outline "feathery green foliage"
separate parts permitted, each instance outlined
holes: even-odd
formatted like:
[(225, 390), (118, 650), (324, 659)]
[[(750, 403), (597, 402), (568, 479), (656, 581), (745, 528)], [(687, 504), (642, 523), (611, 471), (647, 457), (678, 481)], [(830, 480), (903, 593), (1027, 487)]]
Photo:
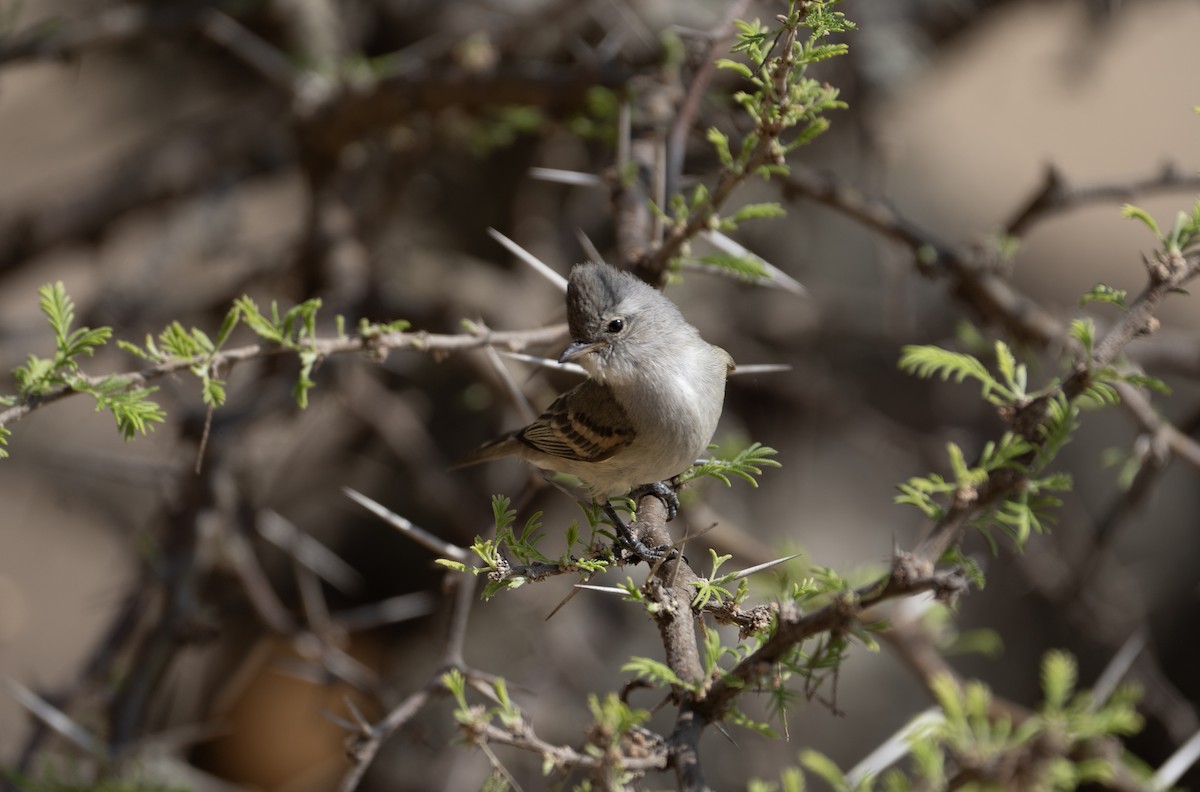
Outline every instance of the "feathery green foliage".
[[(556, 566), (565, 571), (576, 571), (585, 577), (604, 570), (610, 565), (611, 555), (607, 550), (602, 554), (592, 552), (592, 542), (585, 544), (580, 540), (578, 523), (572, 523), (567, 530), (567, 546), (560, 558), (552, 559), (537, 549), (543, 538), (541, 510), (533, 513), (518, 530), (516, 510), (511, 508), (510, 498), (495, 494), (492, 499), (492, 509), (495, 528), (494, 538), (488, 539), (478, 536), (468, 549), (476, 555), (482, 565), (471, 567), (451, 559), (438, 559), (437, 563), (450, 569), (485, 576), (487, 581), (480, 595), (486, 600), (505, 590), (518, 588), (529, 582), (529, 578), (515, 572), (508, 556), (524, 566), (546, 565), (547, 569)], [(584, 511), (592, 525), (594, 540), (598, 518), (595, 509), (589, 505)]]
[(761, 475), (765, 467), (781, 467), (781, 463), (771, 458), (777, 454), (776, 450), (754, 441), (752, 444), (728, 459), (711, 458), (695, 465), (679, 477), (681, 484), (706, 476), (715, 478), (728, 486), (732, 486), (731, 475), (740, 478), (755, 487), (759, 486), (756, 477)]
[[(835, 790), (872, 790), (878, 787), (889, 792), (915, 792), (922, 789), (943, 789), (964, 778), (973, 779), (966, 788), (983, 790), (1009, 788), (1014, 776), (1021, 778), (1021, 788), (1065, 792), (1089, 783), (1111, 782), (1118, 773), (1137, 774), (1118, 742), (1112, 744), (1117, 750), (1090, 750), (1096, 740), (1131, 735), (1142, 727), (1135, 706), (1136, 692), (1124, 687), (1106, 701), (1096, 701), (1088, 692), (1076, 692), (1077, 668), (1074, 659), (1064, 652), (1049, 652), (1042, 662), (1043, 702), (1037, 712), (1019, 721), (995, 705), (991, 691), (977, 680), (961, 684), (945, 673), (934, 678), (931, 686), (940, 709), (940, 717), (926, 717), (910, 732), (907, 768), (895, 767), (877, 776), (866, 775), (852, 779), (828, 758), (809, 750), (801, 753), (799, 765), (788, 769), (783, 778), (786, 789), (804, 789), (804, 773), (813, 775)], [(761, 781), (751, 789), (780, 789), (775, 784)]]
[(722, 253), (702, 256), (697, 260), (702, 264), (716, 268), (723, 272), (753, 283), (769, 278), (770, 273), (760, 260), (749, 256), (739, 256)]
[(1145, 210), (1131, 204), (1125, 204), (1122, 208), (1123, 216), (1137, 220), (1142, 223), (1154, 234), (1166, 256), (1173, 257), (1194, 252), (1200, 244), (1200, 199), (1198, 199), (1191, 212), (1178, 211), (1170, 232), (1164, 234), (1155, 220)]
[[(901, 484), (895, 502), (914, 506), (932, 520), (941, 520), (953, 504), (971, 504), (977, 492), (1002, 470), (1020, 477), (1021, 483), (996, 504), (971, 517), (971, 524), (979, 529), (994, 551), (998, 550), (990, 529), (1001, 528), (1020, 548), (1032, 533), (1042, 533), (1054, 520), (1054, 510), (1062, 503), (1054, 493), (1070, 490), (1072, 481), (1066, 474), (1040, 475), (1077, 431), (1080, 409), (1113, 405), (1120, 401), (1114, 383), (1122, 382), (1159, 391), (1168, 390), (1163, 382), (1136, 372), (1124, 373), (1109, 365), (1094, 369), (1073, 400), (1066, 397), (1058, 379), (1051, 379), (1041, 390), (1029, 391), (1028, 372), (1004, 342), (994, 342), (995, 374), (977, 356), (930, 346), (905, 346), (898, 367), (916, 376), (961, 382), (972, 379), (981, 385), (981, 396), (1009, 420), (1031, 405), (1040, 404), (1040, 419), (1027, 436), (1007, 431), (998, 442), (987, 442), (974, 463), (968, 464), (963, 450), (955, 444), (947, 444), (951, 478), (934, 473), (912, 478)], [(1095, 329), (1091, 319), (1076, 319), (1070, 326), (1070, 335), (1081, 344), (1086, 360), (1091, 361)], [(1092, 289), (1091, 298), (1123, 305), (1123, 294), (1104, 286)]]
[(653, 686), (669, 686), (676, 687), (693, 692), (699, 692), (699, 683), (689, 683), (683, 680), (666, 664), (660, 661), (644, 657), (633, 657), (621, 667), (621, 671), (634, 673), (636, 677)]
[[(668, 227), (669, 238), (678, 244), (705, 230), (733, 231), (745, 220), (782, 216), (784, 209), (777, 203), (748, 204), (724, 217), (718, 213), (737, 185), (754, 174), (766, 178), (788, 172), (786, 154), (809, 142), (829, 128), (828, 112), (847, 106), (838, 99), (838, 89), (807, 74), (812, 65), (847, 52), (845, 43), (832, 43), (827, 39), (855, 27), (834, 9), (838, 0), (828, 2), (789, 0), (787, 13), (776, 16), (777, 26), (771, 28), (759, 21), (734, 20), (737, 37), (730, 54), (738, 57), (718, 59), (716, 66), (739, 74), (749, 85), (732, 96), (747, 120), (738, 129), (739, 140), (733, 140), (727, 131), (711, 128), (706, 134), (721, 166), (714, 185), (699, 183), (687, 194), (669, 195), (666, 206), (650, 206)], [(766, 276), (758, 262), (734, 256), (714, 256), (707, 263), (739, 278), (759, 280)], [(671, 269), (677, 271), (684, 254), (680, 244), (673, 248)]]
[(1080, 306), (1093, 302), (1107, 303), (1115, 305), (1122, 309), (1127, 309), (1128, 305), (1126, 301), (1127, 294), (1126, 290), (1118, 289), (1098, 282), (1091, 290), (1083, 295), (1080, 300)]
[(692, 585), (697, 589), (696, 594), (692, 601), (692, 608), (700, 610), (711, 602), (720, 603), (734, 598), (734, 594), (725, 587), (733, 580), (734, 574), (718, 577), (717, 572), (720, 567), (733, 556), (729, 555), (718, 555), (715, 551), (710, 549), (712, 564), (710, 576), (693, 581)]
[(18, 388), (18, 401), (28, 402), (64, 389), (88, 394), (95, 399), (97, 411), (106, 410), (112, 414), (123, 437), (128, 441), (138, 434), (146, 434), (165, 419), (165, 412), (149, 397), (158, 389), (141, 385), (138, 377), (111, 376), (100, 379), (89, 377), (80, 369), (79, 358), (93, 356), (96, 350), (106, 345), (111, 336), (111, 328), (72, 328), (75, 316), (74, 304), (61, 281), (41, 286), (39, 305), (55, 336), (55, 353), (50, 359), (28, 354), (26, 363), (13, 371)]
[(515, 729), (523, 722), (523, 716), (520, 710), (512, 701), (507, 689), (507, 684), (503, 678), (496, 678), (492, 681), (489, 698), (496, 704), (488, 709), (480, 705), (471, 705), (467, 699), (467, 679), (459, 669), (453, 668), (442, 675), (441, 681), (456, 703), (455, 718), (464, 726), (477, 728), (497, 720), (506, 728)]

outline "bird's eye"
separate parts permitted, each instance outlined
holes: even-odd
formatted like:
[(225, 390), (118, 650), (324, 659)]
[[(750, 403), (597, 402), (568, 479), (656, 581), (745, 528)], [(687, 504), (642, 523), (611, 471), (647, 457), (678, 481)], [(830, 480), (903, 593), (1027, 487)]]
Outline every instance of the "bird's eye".
[(610, 320), (605, 329), (610, 333), (618, 333), (622, 331), (624, 327), (624, 320), (618, 318)]

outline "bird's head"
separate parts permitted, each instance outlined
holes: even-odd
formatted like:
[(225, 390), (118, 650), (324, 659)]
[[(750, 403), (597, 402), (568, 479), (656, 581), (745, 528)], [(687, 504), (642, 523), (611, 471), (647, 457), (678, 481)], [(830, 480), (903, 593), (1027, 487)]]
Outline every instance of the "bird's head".
[(633, 275), (600, 263), (587, 263), (574, 266), (569, 277), (567, 293), (567, 313), (572, 342), (560, 356), (560, 362), (576, 362), (595, 379), (616, 385), (638, 375), (638, 370), (657, 355), (669, 354), (669, 329), (673, 326), (685, 325), (676, 307), (663, 295)]

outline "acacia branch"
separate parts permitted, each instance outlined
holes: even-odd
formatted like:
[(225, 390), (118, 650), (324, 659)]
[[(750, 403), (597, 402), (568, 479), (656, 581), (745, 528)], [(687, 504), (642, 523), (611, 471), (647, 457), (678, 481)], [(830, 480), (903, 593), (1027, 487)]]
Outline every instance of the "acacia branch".
[(777, 630), (762, 646), (715, 681), (704, 697), (692, 705), (707, 724), (718, 720), (726, 713), (736, 697), (745, 690), (802, 642), (819, 634), (844, 631), (856, 624), (864, 611), (887, 600), (931, 592), (941, 601), (951, 601), (966, 589), (966, 580), (958, 570), (934, 571), (932, 563), (912, 554), (899, 553), (894, 557), (891, 572), (879, 580), (839, 596), (832, 602), (808, 614), (786, 613), (780, 615)]
[(1127, 383), (1115, 383), (1114, 386), (1121, 400), (1121, 404), (1150, 438), (1153, 446), (1164, 445), (1175, 456), (1185, 462), (1200, 473), (1200, 444), (1186, 433), (1173, 425), (1155, 410), (1143, 393)]
[[(240, 363), (285, 354), (294, 354), (302, 350), (313, 350), (321, 359), (332, 355), (359, 352), (382, 358), (391, 350), (415, 350), (435, 353), (452, 353), (492, 346), (518, 351), (530, 345), (554, 342), (564, 337), (566, 325), (552, 325), (539, 328), (511, 331), (484, 331), (472, 333), (436, 334), (425, 332), (389, 332), (367, 337), (362, 335), (306, 340), (292, 346), (275, 343), (260, 343), (216, 352), (211, 355), (171, 359), (137, 371), (101, 377), (84, 376), (85, 383), (94, 386), (115, 383), (128, 390), (142, 388), (163, 377), (199, 366), (222, 372), (230, 370)], [(60, 386), (47, 393), (27, 398), (21, 402), (0, 412), (0, 427), (4, 427), (47, 405), (82, 392), (67, 386)]]
[(996, 271), (993, 261), (974, 252), (957, 249), (937, 239), (935, 235), (903, 216), (881, 198), (868, 196), (834, 178), (798, 164), (789, 164), (789, 175), (778, 178), (782, 194), (786, 201), (804, 197), (814, 200), (903, 245), (913, 253), (915, 269), (928, 278), (949, 278), (955, 296), (986, 322), (999, 324), (1015, 339), (1041, 346), (1051, 346), (1061, 342), (1066, 330), (1059, 320), (1014, 287)]
[(639, 772), (664, 769), (667, 763), (666, 749), (653, 747), (647, 752), (639, 751), (635, 754), (614, 754), (610, 751), (598, 757), (566, 746), (551, 744), (538, 737), (530, 725), (523, 720), (511, 728), (501, 728), (492, 723), (483, 724), (471, 735), (476, 741), (498, 743), (537, 753), (559, 770), (578, 769), (588, 770), (621, 769)]
[(1108, 183), (1077, 187), (1070, 186), (1056, 166), (1047, 167), (1041, 184), (1022, 207), (1003, 226), (1009, 236), (1023, 236), (1035, 225), (1056, 215), (1095, 204), (1131, 200), (1139, 196), (1178, 191), (1200, 191), (1200, 175), (1183, 172), (1169, 164), (1159, 174), (1122, 183)]
[[(865, 609), (887, 599), (933, 590), (939, 599), (953, 599), (967, 584), (958, 571), (934, 573), (934, 565), (948, 549), (958, 544), (969, 522), (1020, 489), (1027, 476), (1011, 469), (994, 472), (977, 490), (959, 490), (951, 504), (913, 554), (897, 554), (890, 574), (808, 615), (796, 617), (781, 615), (777, 632), (755, 652), (714, 683), (704, 700), (693, 705), (710, 722), (723, 716), (737, 694), (801, 642), (822, 632), (843, 632), (857, 622)], [(1193, 261), (1164, 274), (1152, 268), (1150, 283), (1094, 348), (1090, 360), (1079, 364), (1069, 378), (1059, 387), (1015, 411), (1011, 424), (1036, 447), (1043, 442), (1038, 430), (1046, 416), (1050, 400), (1060, 393), (1070, 400), (1078, 397), (1091, 384), (1098, 371), (1110, 365), (1132, 339), (1148, 331), (1155, 310), (1167, 294), (1200, 273), (1200, 262)]]

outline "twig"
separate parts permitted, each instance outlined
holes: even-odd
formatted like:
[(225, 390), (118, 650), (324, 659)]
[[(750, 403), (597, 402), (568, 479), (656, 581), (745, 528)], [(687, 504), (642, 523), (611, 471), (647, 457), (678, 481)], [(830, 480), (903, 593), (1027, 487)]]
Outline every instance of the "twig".
[(909, 248), (913, 255), (916, 268), (926, 277), (949, 277), (953, 283), (955, 296), (964, 302), (986, 321), (1001, 324), (1014, 338), (1041, 346), (1055, 346), (1065, 337), (1065, 329), (1059, 321), (993, 271), (990, 263), (940, 242), (930, 233), (903, 217), (881, 199), (868, 197), (833, 178), (797, 164), (791, 164), (790, 175), (778, 178), (785, 199), (810, 198)]
[(1127, 383), (1114, 383), (1114, 387), (1120, 397), (1122, 406), (1131, 414), (1142, 429), (1150, 436), (1152, 444), (1163, 444), (1172, 453), (1200, 473), (1200, 444), (1166, 420), (1153, 408), (1142, 392)]
[(1079, 209), (1093, 204), (1132, 200), (1138, 196), (1167, 192), (1200, 190), (1200, 175), (1183, 172), (1169, 164), (1159, 174), (1123, 183), (1109, 183), (1078, 187), (1069, 187), (1060, 171), (1052, 165), (1046, 168), (1042, 184), (1004, 226), (1006, 233), (1011, 236), (1024, 236), (1036, 223), (1044, 221), (1058, 214)]
[(673, 120), (666, 140), (665, 191), (668, 196), (678, 192), (678, 187), (682, 174), (687, 141), (699, 112), (701, 101), (715, 74), (717, 58), (727, 52), (734, 35), (734, 21), (743, 17), (750, 4), (749, 0), (735, 0), (728, 7), (719, 25), (708, 33), (709, 46), (689, 84), (685, 95)]
[(338, 787), (339, 792), (351, 792), (357, 788), (363, 776), (378, 752), (384, 740), (417, 714), (425, 705), (433, 693), (442, 689), (441, 676), (435, 675), (425, 683), (423, 687), (411, 694), (397, 706), (390, 711), (384, 720), (372, 727), (367, 735), (359, 734), (351, 735), (347, 741), (347, 752), (353, 763)]
[(752, 682), (762, 671), (775, 663), (793, 646), (818, 634), (846, 629), (858, 620), (866, 609), (888, 600), (932, 591), (940, 600), (951, 601), (966, 588), (966, 580), (958, 570), (934, 571), (931, 564), (914, 555), (901, 553), (894, 558), (891, 572), (877, 581), (845, 594), (829, 604), (806, 615), (780, 614), (776, 631), (762, 646), (713, 683), (705, 699), (696, 706), (705, 721), (712, 722), (722, 717), (744, 685)]
[(540, 755), (557, 769), (600, 769), (613, 766), (634, 771), (664, 769), (667, 763), (665, 751), (645, 756), (638, 755), (622, 756), (595, 756), (577, 751), (569, 747), (551, 744), (538, 737), (527, 724), (522, 723), (519, 729), (503, 729), (490, 723), (482, 726), (480, 736), (488, 741), (507, 745), (531, 751)]
[[(368, 338), (360, 336), (319, 338), (303, 343), (322, 357), (338, 354), (361, 352), (384, 354), (390, 350), (409, 349), (440, 352), (464, 351), (490, 345), (515, 350), (523, 349), (529, 345), (556, 341), (564, 336), (565, 324), (527, 330), (456, 334), (433, 334), (425, 332), (391, 332)], [(104, 377), (91, 377), (87, 380), (94, 385), (106, 380), (115, 380), (128, 389), (142, 387), (162, 377), (210, 362), (212, 366), (227, 371), (242, 362), (294, 352), (279, 344), (263, 343), (219, 351), (210, 357), (176, 358), (138, 371)], [(44, 395), (34, 397), (0, 412), (0, 427), (4, 427), (43, 406), (79, 393), (69, 387), (61, 387)]]

